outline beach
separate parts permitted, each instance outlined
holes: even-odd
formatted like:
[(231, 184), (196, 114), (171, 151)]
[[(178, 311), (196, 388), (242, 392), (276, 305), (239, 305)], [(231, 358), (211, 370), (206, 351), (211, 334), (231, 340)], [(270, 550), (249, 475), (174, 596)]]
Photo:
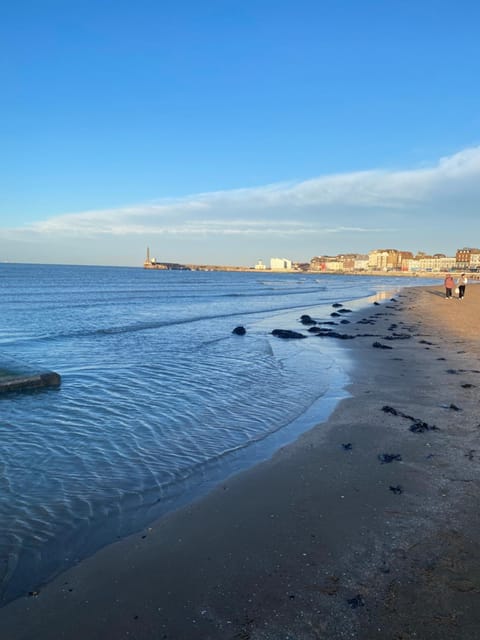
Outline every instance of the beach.
[(306, 640), (347, 638), (408, 640), (412, 638), (473, 640), (478, 637), (480, 577), (479, 513), (480, 465), (478, 390), (480, 386), (480, 344), (478, 340), (480, 286), (468, 285), (465, 300), (446, 300), (441, 285), (404, 289), (387, 302), (349, 315), (350, 324), (341, 325), (342, 333), (355, 337), (344, 342), (352, 357), (350, 397), (340, 402), (330, 418), (275, 454), (272, 459), (226, 480), (207, 496), (154, 522), (146, 529), (107, 547), (51, 581), (0, 609), (1, 640), (114, 639), (162, 640)]

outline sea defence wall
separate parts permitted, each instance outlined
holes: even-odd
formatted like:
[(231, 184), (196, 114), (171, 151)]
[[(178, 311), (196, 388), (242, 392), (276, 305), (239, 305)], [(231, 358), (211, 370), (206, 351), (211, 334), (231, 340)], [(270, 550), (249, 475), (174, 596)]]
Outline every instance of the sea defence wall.
[(58, 387), (61, 383), (61, 378), (59, 374), (55, 372), (47, 370), (41, 370), (24, 363), (18, 362), (11, 358), (0, 354), (0, 393), (11, 391), (17, 391), (50, 387)]

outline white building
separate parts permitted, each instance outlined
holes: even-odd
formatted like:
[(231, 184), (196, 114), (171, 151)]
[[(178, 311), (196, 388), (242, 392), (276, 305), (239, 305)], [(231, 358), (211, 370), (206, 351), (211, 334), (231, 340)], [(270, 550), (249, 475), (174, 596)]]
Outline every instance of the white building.
[(472, 253), (470, 257), (470, 268), (475, 269), (476, 269), (480, 268), (480, 254), (474, 253)]
[(357, 271), (364, 271), (368, 270), (369, 264), (369, 260), (368, 255), (367, 257), (361, 258), (356, 258), (354, 261), (354, 270)]
[(326, 272), (327, 271), (339, 272), (344, 270), (344, 265), (343, 261), (337, 260), (330, 260), (325, 263)]
[(287, 259), (281, 258), (271, 258), (270, 261), (270, 269), (273, 270), (291, 270), (292, 268), (292, 261)]
[(446, 271), (450, 270), (454, 268), (456, 263), (456, 257), (444, 257), (429, 257), (421, 258), (417, 261), (418, 263), (419, 270), (424, 271), (434, 271), (432, 272)]
[(262, 260), (258, 260), (256, 264), (255, 265), (255, 269), (258, 270), (264, 270), (266, 269), (266, 265), (264, 264)]

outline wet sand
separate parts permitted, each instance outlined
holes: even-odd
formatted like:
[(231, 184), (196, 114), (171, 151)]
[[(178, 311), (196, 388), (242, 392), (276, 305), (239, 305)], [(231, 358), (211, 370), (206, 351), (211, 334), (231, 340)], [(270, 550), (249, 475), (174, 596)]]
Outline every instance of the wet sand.
[(351, 638), (364, 639), (474, 640), (480, 636), (480, 546), (479, 542), (480, 448), (480, 340), (480, 285), (469, 285), (464, 300), (445, 300), (442, 287), (423, 287), (405, 290), (392, 300), (363, 312), (344, 315), (351, 322), (334, 328), (357, 338), (344, 341), (353, 358), (351, 397), (341, 402), (331, 418), (277, 453), (271, 460), (228, 480), (204, 498), (164, 518), (145, 530), (106, 548), (33, 593), (0, 609), (1, 638), (7, 640), (108, 639), (163, 640), (306, 640)]

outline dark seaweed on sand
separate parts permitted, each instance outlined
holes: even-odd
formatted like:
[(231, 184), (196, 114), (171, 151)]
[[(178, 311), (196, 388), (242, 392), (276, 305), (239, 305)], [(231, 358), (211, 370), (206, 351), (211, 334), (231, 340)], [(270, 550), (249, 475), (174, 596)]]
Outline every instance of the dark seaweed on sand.
[(377, 341), (372, 344), (372, 347), (382, 349), (392, 349), (392, 347), (387, 345), (384, 345)]
[(396, 495), (402, 494), (403, 492), (403, 487), (402, 489), (401, 485), (396, 485), (394, 486), (390, 485), (389, 487), (390, 491)]
[(378, 458), (382, 464), (390, 463), (394, 461), (402, 461), (402, 459), (401, 454), (395, 454), (383, 453), (385, 454), (380, 454), (379, 453)]
[(428, 431), (439, 430), (435, 425), (431, 425), (419, 419), (404, 413), (390, 406), (386, 405), (382, 407), (382, 411), (389, 414), (396, 416), (402, 417), (413, 422), (409, 428), (411, 432), (418, 433), (422, 433)]
[(365, 603), (363, 598), (361, 594), (358, 594), (352, 598), (347, 600), (348, 605), (353, 609), (357, 609), (356, 608), (365, 606)]

